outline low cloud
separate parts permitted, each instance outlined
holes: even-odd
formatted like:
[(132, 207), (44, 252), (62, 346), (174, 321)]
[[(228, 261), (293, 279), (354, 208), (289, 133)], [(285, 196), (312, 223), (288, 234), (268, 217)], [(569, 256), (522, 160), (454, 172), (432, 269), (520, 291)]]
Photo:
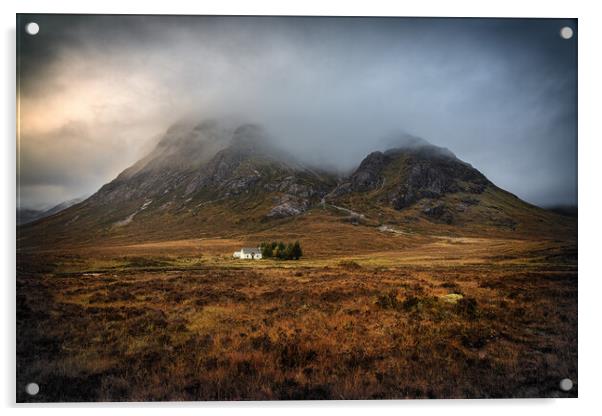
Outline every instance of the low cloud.
[(172, 123), (191, 116), (201, 119), (226, 117), (261, 123), (285, 147), (305, 161), (343, 171), (357, 165), (368, 152), (394, 143), (397, 136), (412, 134), (449, 149), (487, 175), (493, 182), (530, 202), (543, 205), (576, 203), (576, 40), (565, 41), (557, 33), (566, 24), (576, 27), (576, 20), (550, 20), (336, 18), (189, 17), (21, 15), (22, 23), (35, 19), (41, 26), (40, 35), (20, 38), (20, 200), (22, 206), (50, 205), (94, 191), (148, 152)]

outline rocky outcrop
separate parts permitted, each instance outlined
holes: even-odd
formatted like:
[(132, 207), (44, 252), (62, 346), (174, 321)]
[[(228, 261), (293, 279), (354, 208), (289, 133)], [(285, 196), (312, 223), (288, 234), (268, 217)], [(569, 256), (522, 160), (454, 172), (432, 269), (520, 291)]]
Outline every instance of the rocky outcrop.
[(454, 221), (454, 217), (452, 212), (446, 205), (442, 204), (435, 204), (427, 207), (422, 210), (423, 214), (432, 220), (434, 220), (437, 222), (442, 222), (448, 224), (452, 224)]
[(297, 198), (291, 195), (284, 195), (276, 200), (276, 204), (265, 217), (270, 218), (282, 218), (294, 216), (299, 215), (306, 211), (309, 206), (309, 200)]
[(389, 161), (389, 157), (381, 152), (372, 152), (363, 160), (358, 168), (350, 178), (351, 190), (357, 192), (361, 192), (376, 189), (382, 182), (382, 171)]

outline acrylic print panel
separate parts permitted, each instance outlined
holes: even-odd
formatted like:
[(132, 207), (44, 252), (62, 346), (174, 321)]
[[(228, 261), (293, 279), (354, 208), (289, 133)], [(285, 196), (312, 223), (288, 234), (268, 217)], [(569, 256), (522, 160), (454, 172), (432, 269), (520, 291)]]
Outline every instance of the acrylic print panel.
[(577, 21), (573, 19), (490, 19), (71, 15), (18, 15), (17, 395), (18, 402), (121, 401), (577, 397), (577, 212), (576, 95)]

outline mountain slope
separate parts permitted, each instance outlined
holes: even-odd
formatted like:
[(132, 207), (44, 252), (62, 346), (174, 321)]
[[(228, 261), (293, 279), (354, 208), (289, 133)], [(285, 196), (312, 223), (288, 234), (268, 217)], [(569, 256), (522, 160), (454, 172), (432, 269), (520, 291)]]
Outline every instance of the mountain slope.
[(37, 220), (43, 218), (53, 215), (70, 207), (78, 203), (83, 201), (86, 197), (81, 197), (65, 201), (54, 206), (48, 209), (37, 210), (33, 209), (29, 209), (25, 208), (17, 209), (17, 225), (26, 224)]

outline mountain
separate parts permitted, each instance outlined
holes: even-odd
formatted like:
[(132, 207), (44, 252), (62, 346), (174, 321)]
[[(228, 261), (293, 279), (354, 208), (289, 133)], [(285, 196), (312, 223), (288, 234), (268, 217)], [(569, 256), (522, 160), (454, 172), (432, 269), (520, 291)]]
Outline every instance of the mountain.
[(265, 228), (267, 221), (299, 216), (318, 204), (322, 197), (336, 186), (336, 176), (303, 165), (281, 150), (259, 125), (246, 124), (231, 128), (209, 120), (194, 126), (178, 125), (170, 128), (151, 153), (125, 170), (84, 202), (41, 223), (21, 228), (20, 240), (24, 245), (29, 240), (38, 240), (41, 234), (55, 241), (94, 241), (100, 238), (161, 238), (167, 236), (193, 236), (204, 230), (214, 231), (255, 230)]
[(162, 140), (150, 156), (125, 171), (94, 195), (91, 201), (113, 211), (121, 209), (116, 203), (136, 201), (155, 207), (159, 205), (165, 209), (211, 202), (235, 197), (244, 200), (256, 194), (279, 194), (283, 199), (268, 216), (286, 215), (285, 205), (291, 206), (291, 213), (301, 213), (314, 201), (323, 195), (332, 185), (333, 178), (326, 174), (320, 174), (305, 167), (277, 149), (259, 126), (249, 124), (240, 126), (231, 132), (222, 130), (215, 123), (203, 123), (192, 130), (169, 140)]
[(350, 178), (332, 192), (332, 196), (339, 197), (348, 194), (364, 194), (368, 193), (380, 203), (388, 205), (397, 210), (409, 207), (413, 204), (423, 199), (437, 199), (447, 194), (458, 193), (481, 194), (491, 183), (482, 174), (468, 164), (458, 159), (449, 150), (430, 145), (423, 145), (416, 147), (391, 149), (385, 152), (373, 152), (366, 157)]
[(250, 124), (228, 127), (212, 120), (195, 125), (178, 124), (169, 129), (150, 154), (125, 170), (88, 199), (46, 219), (19, 227), (19, 245), (43, 244), (42, 236), (50, 241), (87, 244), (106, 239), (125, 241), (140, 241), (208, 236), (245, 235), (269, 232), (277, 234), (293, 230), (302, 234), (320, 222), (333, 231), (341, 223), (370, 227), (385, 232), (469, 233), (474, 234), (504, 233), (509, 235), (535, 233), (550, 235), (571, 230), (571, 220), (526, 203), (515, 196), (497, 187), (475, 168), (459, 159), (449, 150), (434, 146), (423, 140), (412, 140), (387, 151), (370, 153), (349, 176), (343, 177), (304, 165), (278, 147), (277, 142), (258, 125)]
[(25, 208), (17, 208), (16, 219), (17, 225), (26, 224), (36, 220), (43, 217), (44, 210), (40, 210)]
[(575, 205), (558, 205), (554, 206), (546, 207), (547, 210), (562, 215), (576, 218), (578, 215), (578, 207)]
[(40, 210), (24, 208), (17, 208), (17, 225), (27, 224), (36, 220), (50, 216), (68, 208), (78, 203), (83, 201), (87, 197), (80, 197), (65, 201), (45, 210)]
[[(327, 199), (337, 203), (355, 207), (363, 211), (377, 214), (381, 217), (386, 214), (403, 213), (406, 219), (414, 222), (420, 217), (425, 217), (432, 221), (449, 224), (456, 223), (462, 219), (468, 219), (473, 206), (478, 206), (482, 209), (488, 209), (482, 202), (482, 196), (486, 191), (497, 193), (502, 192), (482, 174), (470, 165), (460, 160), (450, 150), (427, 144), (393, 149), (384, 152), (373, 152), (366, 157), (348, 179), (327, 195)], [(516, 222), (509, 217), (492, 213), (490, 218), (498, 218), (498, 225), (514, 227)], [(394, 221), (395, 215), (389, 215), (389, 221)], [(418, 215), (408, 216), (410, 212)]]

